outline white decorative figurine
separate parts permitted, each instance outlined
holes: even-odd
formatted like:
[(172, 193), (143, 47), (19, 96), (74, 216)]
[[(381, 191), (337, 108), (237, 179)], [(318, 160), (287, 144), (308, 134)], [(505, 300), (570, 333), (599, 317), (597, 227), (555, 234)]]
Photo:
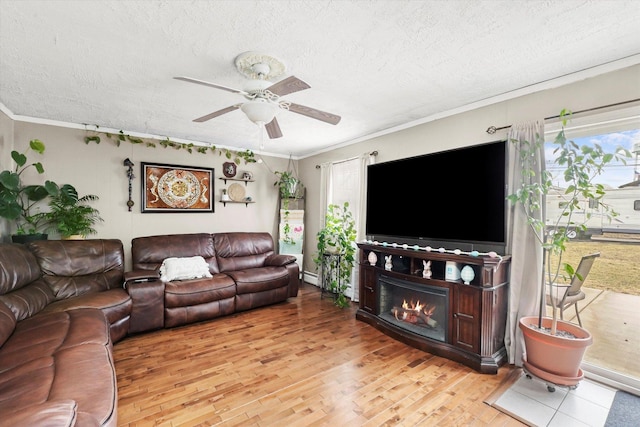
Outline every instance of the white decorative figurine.
[(368, 260), (371, 266), (375, 266), (377, 262), (377, 256), (374, 251), (370, 251), (368, 256)]
[(468, 265), (465, 265), (461, 271), (461, 279), (462, 277), (464, 285), (469, 285), (472, 280), (474, 279), (475, 275), (475, 273), (472, 267)]
[(389, 256), (385, 256), (385, 270), (390, 271), (392, 270), (392, 257), (390, 254)]
[(423, 260), (423, 278), (431, 278), (432, 273), (430, 268), (431, 266), (431, 261), (427, 261)]

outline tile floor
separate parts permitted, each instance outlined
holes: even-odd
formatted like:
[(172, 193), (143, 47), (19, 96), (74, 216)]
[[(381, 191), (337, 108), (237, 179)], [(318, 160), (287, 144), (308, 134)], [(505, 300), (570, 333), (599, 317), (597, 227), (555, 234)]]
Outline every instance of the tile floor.
[(554, 392), (548, 392), (546, 383), (536, 377), (528, 379), (523, 372), (521, 377), (495, 401), (494, 405), (519, 420), (533, 426), (563, 427), (582, 426), (604, 426), (616, 392), (613, 388), (585, 379), (580, 382), (577, 388), (571, 390), (566, 387), (556, 387)]

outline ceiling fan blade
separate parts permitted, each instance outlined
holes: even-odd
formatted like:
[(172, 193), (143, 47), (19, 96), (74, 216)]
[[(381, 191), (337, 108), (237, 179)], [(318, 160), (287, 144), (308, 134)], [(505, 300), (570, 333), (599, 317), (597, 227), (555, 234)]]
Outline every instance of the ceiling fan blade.
[(342, 117), (331, 113), (324, 112), (316, 109), (293, 103), (290, 103), (289, 110), (293, 112), (331, 124), (335, 125), (339, 123)]
[(282, 96), (292, 93), (311, 88), (308, 84), (294, 76), (291, 76), (287, 78), (278, 82), (267, 88), (271, 92), (277, 95)]
[(276, 118), (274, 117), (272, 121), (265, 125), (268, 135), (270, 139), (274, 139), (282, 137), (283, 135), (280, 128)]
[(174, 77), (174, 79), (192, 83), (194, 83), (211, 87), (223, 90), (234, 93), (238, 93), (244, 95), (248, 95), (248, 93), (244, 91), (212, 83), (188, 77), (178, 76), (179, 77)]
[(241, 105), (242, 104), (237, 104), (232, 106), (231, 106), (211, 113), (201, 117), (194, 119), (193, 122), (204, 122), (216, 117), (238, 109)]

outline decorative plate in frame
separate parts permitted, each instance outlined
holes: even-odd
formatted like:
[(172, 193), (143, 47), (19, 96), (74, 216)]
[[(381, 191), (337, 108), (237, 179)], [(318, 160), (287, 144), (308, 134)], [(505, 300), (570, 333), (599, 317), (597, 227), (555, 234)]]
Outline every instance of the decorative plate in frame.
[(158, 194), (161, 200), (167, 205), (174, 208), (188, 208), (194, 205), (199, 200), (199, 196), (201, 192), (200, 183), (193, 173), (183, 170), (172, 170), (162, 175), (158, 182)]
[(142, 185), (142, 213), (157, 212), (213, 212), (213, 184), (214, 169), (210, 168), (183, 166), (151, 163), (141, 163), (143, 180)]

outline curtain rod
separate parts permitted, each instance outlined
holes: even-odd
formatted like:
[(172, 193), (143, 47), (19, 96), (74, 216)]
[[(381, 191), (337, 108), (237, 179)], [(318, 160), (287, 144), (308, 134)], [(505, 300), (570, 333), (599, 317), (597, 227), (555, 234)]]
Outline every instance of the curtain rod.
[[(371, 156), (376, 156), (378, 155), (378, 151), (376, 150), (377, 151), (373, 151), (368, 154)], [(315, 165), (316, 170), (317, 169), (319, 169), (322, 167), (319, 165)]]
[[(635, 102), (640, 101), (640, 98), (630, 100), (621, 102), (602, 106), (586, 109), (578, 111), (572, 112), (572, 114), (577, 114), (594, 111), (611, 107), (613, 107)], [(507, 125), (500, 127), (491, 126), (485, 131), (489, 134), (495, 134), (499, 130), (508, 129), (513, 125)], [(560, 118), (560, 115), (553, 115), (555, 116), (545, 117), (544, 120), (550, 120)]]

